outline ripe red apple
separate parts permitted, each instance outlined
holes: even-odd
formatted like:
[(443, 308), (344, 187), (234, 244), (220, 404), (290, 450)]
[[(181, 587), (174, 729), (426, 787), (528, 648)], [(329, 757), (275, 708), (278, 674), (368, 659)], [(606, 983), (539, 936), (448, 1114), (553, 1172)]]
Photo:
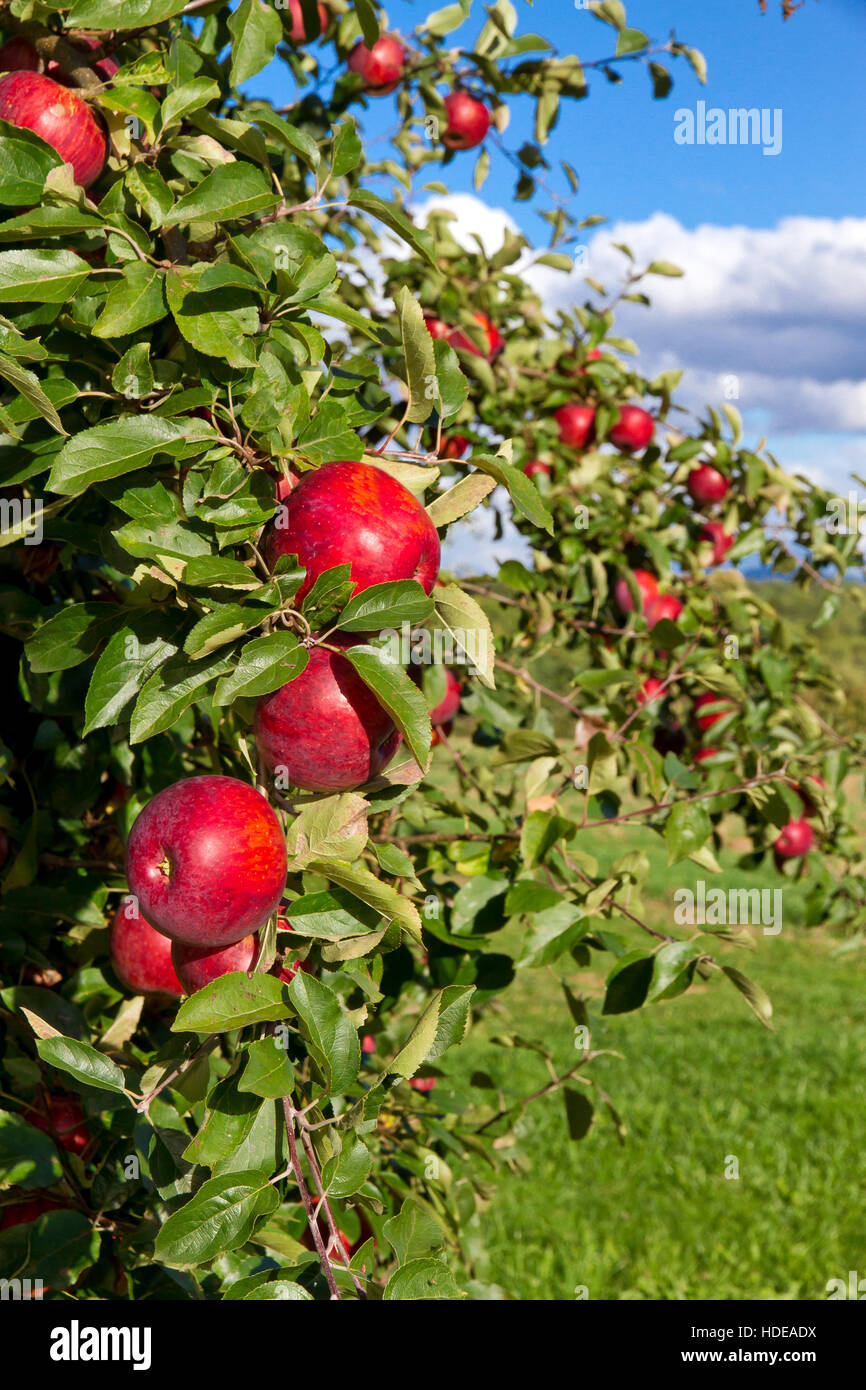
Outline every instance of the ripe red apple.
[(156, 930), (141, 916), (134, 901), (126, 900), (117, 910), (110, 930), (109, 949), (112, 966), (121, 983), (134, 993), (164, 994), (179, 997), (184, 993), (172, 963), (171, 942), (169, 938)]
[(700, 536), (702, 540), (712, 544), (713, 548), (712, 564), (717, 565), (722, 563), (735, 540), (735, 536), (725, 531), (723, 523), (718, 521), (708, 521), (701, 526)]
[(639, 688), (636, 697), (637, 703), (643, 707), (659, 698), (659, 692), (662, 691), (663, 683), (658, 677), (649, 676), (642, 684)]
[[(594, 348), (587, 353), (587, 361), (593, 361), (601, 359), (604, 355), (600, 349)], [(580, 376), (584, 376), (587, 374), (584, 365), (576, 369), (575, 375)]]
[(26, 1110), (23, 1117), (35, 1127), (47, 1134), (67, 1152), (83, 1155), (93, 1143), (93, 1138), (85, 1123), (82, 1107), (76, 1098), (65, 1094), (43, 1096), (40, 1107)]
[(488, 350), (486, 354), (460, 329), (454, 329), (449, 331), (449, 339), (454, 350), (462, 350), (481, 357), (486, 356), (487, 360), (491, 362), (499, 355), (504, 348), (505, 344), (504, 340), (496, 327), (488, 316), (482, 312), (473, 312), (473, 317), (483, 330), (488, 340)]
[(550, 465), (540, 460), (535, 459), (528, 462), (524, 467), (523, 471), (527, 477), (532, 477), (538, 474), (543, 474), (547, 476), (552, 476), (552, 470)]
[(265, 547), (271, 566), (281, 554), (297, 555), (307, 574), (296, 598), (302, 600), (322, 571), (349, 562), (355, 593), (382, 582), (412, 578), (419, 581), (427, 594), (431, 592), (439, 570), (440, 548), (438, 533), (423, 506), (402, 484), (377, 467), (353, 461), (331, 462), (303, 475), (268, 530)]
[[(304, 16), (301, 6), (300, 0), (288, 0), (288, 6), (291, 23), (289, 31), (289, 39), (296, 44), (308, 42), (316, 36), (307, 32)], [(329, 22), (329, 14), (323, 3), (318, 3), (317, 7), (321, 34), (324, 34)]]
[(376, 1043), (375, 1038), (372, 1034), (367, 1034), (362, 1036), (361, 1045), (362, 1052), (366, 1055), (373, 1054), (376, 1050)]
[[(285, 769), (285, 775), (293, 785), (314, 792), (346, 791), (380, 775), (401, 742), (399, 733), (389, 715), (344, 656), (319, 646), (310, 650), (308, 665), (300, 676), (258, 701), (255, 717), (255, 736), (261, 757), (268, 769)], [(352, 646), (366, 639), (360, 636), (332, 639), (335, 645)]]
[(572, 403), (561, 406), (554, 414), (559, 430), (559, 440), (564, 445), (575, 448), (583, 448), (591, 438), (594, 431), (595, 411), (593, 407), (577, 403)]
[(406, 52), (400, 40), (392, 35), (383, 35), (369, 48), (360, 40), (347, 58), (349, 70), (363, 77), (366, 90), (372, 94), (383, 95), (393, 92), (400, 83), (406, 56)]
[(196, 946), (177, 941), (171, 945), (171, 959), (184, 993), (191, 994), (223, 975), (235, 971), (251, 972), (256, 962), (259, 951), (258, 934), (251, 934), (229, 945), (215, 949), (205, 946)]
[(235, 778), (207, 775), (180, 780), (158, 793), (139, 814), (130, 832), (126, 862), (128, 883), (148, 921), (173, 940), (212, 948), (228, 945), (262, 926), (276, 909), (285, 889), (287, 857), (284, 835), (277, 816), (262, 795), (253, 787)]
[(38, 71), (40, 62), (39, 55), (36, 49), (28, 40), (19, 37), (8, 41), (0, 47), (0, 72), (29, 70)]
[(426, 1093), (431, 1091), (435, 1088), (437, 1078), (433, 1077), (414, 1077), (409, 1080), (409, 1084), (411, 1088), (419, 1092)]
[(28, 1199), (6, 1205), (0, 1209), (0, 1230), (9, 1229), (18, 1225), (36, 1221), (41, 1215), (49, 1211), (61, 1209), (62, 1204), (40, 1195)]
[(107, 155), (107, 144), (105, 132), (90, 107), (78, 92), (69, 89), (41, 74), (29, 71), (15, 71), (0, 77), (0, 118), (18, 127), (31, 130), (57, 151), (63, 161), (72, 165), (75, 182), (88, 188), (102, 173)]
[(702, 464), (690, 471), (687, 483), (689, 493), (696, 504), (701, 505), (722, 501), (728, 493), (729, 487), (728, 481), (719, 470), (708, 464)]
[[(635, 569), (633, 573), (641, 598), (642, 607), (645, 612), (650, 603), (657, 598), (659, 593), (657, 580), (653, 574), (642, 569)], [(621, 612), (630, 614), (634, 609), (635, 605), (625, 577), (618, 579), (614, 592), (615, 601)]]
[[(707, 691), (696, 699), (693, 707), (696, 712), (696, 721), (699, 727), (704, 730), (711, 728), (714, 724), (727, 717), (736, 707), (732, 702), (712, 692)], [(717, 704), (721, 707), (715, 712), (703, 715), (697, 713), (699, 711), (707, 706)]]
[[(105, 82), (111, 81), (119, 70), (119, 63), (112, 57), (106, 56), (98, 59), (90, 65), (93, 71)], [(94, 36), (79, 36), (67, 40), (71, 46), (86, 56), (101, 46), (101, 39)], [(56, 61), (50, 60), (46, 67), (46, 74), (63, 85), (74, 88), (75, 84), (67, 71)]]
[(791, 819), (780, 833), (773, 846), (776, 857), (781, 860), (800, 858), (806, 855), (814, 843), (814, 833), (810, 825), (804, 819)]
[(448, 724), (455, 716), (460, 706), (461, 694), (461, 688), (459, 682), (451, 670), (446, 670), (446, 693), (442, 700), (431, 711), (431, 722), (434, 726)]
[(450, 327), (440, 319), (432, 316), (425, 316), (424, 322), (430, 336), (435, 339), (448, 339), (452, 331)]
[(667, 594), (659, 594), (646, 605), (645, 615), (650, 630), (663, 618), (675, 622), (683, 611), (683, 605), (675, 596)]
[(486, 137), (492, 121), (491, 112), (485, 104), (462, 89), (458, 89), (447, 96), (444, 103), (447, 117), (447, 127), (442, 136), (443, 143), (450, 149), (466, 150), (477, 147)]
[(608, 435), (610, 442), (624, 452), (632, 453), (641, 451), (649, 444), (653, 436), (655, 427), (653, 418), (645, 409), (632, 405), (625, 405), (620, 409), (618, 418)]
[(459, 435), (452, 435), (444, 440), (440, 455), (441, 458), (455, 460), (463, 458), (470, 445), (469, 439)]

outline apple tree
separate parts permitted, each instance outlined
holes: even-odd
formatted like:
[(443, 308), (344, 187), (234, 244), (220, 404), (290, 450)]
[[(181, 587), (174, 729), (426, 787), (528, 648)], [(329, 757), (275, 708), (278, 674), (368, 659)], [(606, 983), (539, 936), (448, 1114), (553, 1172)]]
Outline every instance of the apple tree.
[[(733, 961), (737, 928), (659, 929), (640, 907), (647, 859), (631, 851), (602, 872), (581, 837), (586, 830), (638, 820), (664, 839), (670, 858), (716, 873), (727, 820), (738, 815), (750, 846), (743, 863), (775, 858), (781, 875), (812, 865), (809, 920), (850, 925), (863, 919), (863, 868), (840, 788), (861, 754), (816, 712), (816, 696), (836, 691), (817, 644), (805, 648), (729, 562), (750, 556), (827, 592), (820, 622), (831, 621), (857, 538), (826, 529), (827, 497), (748, 441), (732, 404), (695, 419), (677, 403), (678, 373), (645, 378), (614, 322), (621, 301), (649, 305), (652, 276), (680, 273), (665, 261), (639, 267), (625, 246), (620, 286), (587, 281), (584, 302), (552, 316), (539, 296), (536, 270), (573, 275), (581, 223), (568, 211), (578, 172), (556, 156), (558, 125), (597, 81), (649, 79), (651, 99), (664, 100), (679, 66), (705, 80), (702, 55), (674, 39), (655, 45), (613, 0), (591, 5), (599, 57), (582, 61), (521, 27), (510, 0), (485, 8), (460, 0), (396, 36), (372, 0), (164, 1), (15, 0), (0, 7), (8, 37), (0, 56), (0, 453), (3, 659), (13, 672), (2, 728), (0, 809), (3, 1108), (0, 1114), (0, 1276), (29, 1271), (62, 1297), (245, 1299), (486, 1297), (480, 1193), (499, 1166), (523, 1162), (516, 1125), (528, 1101), (451, 1065), (465, 1037), (527, 970), (555, 965), (575, 1039), (574, 1064), (560, 1073), (546, 1044), (502, 1030), (498, 1047), (535, 1049), (576, 1140), (598, 1112), (621, 1122), (593, 1074), (592, 1015), (629, 1012), (685, 992), (696, 979), (733, 987), (769, 1026), (770, 999)], [(413, 216), (420, 191), (446, 192), (449, 164), (471, 156), (479, 191), (495, 159), (516, 166), (515, 199), (537, 201), (549, 240), (543, 248), (509, 232), (494, 252), (457, 238), (446, 211)], [(474, 516), (517, 529), (527, 558), (467, 579), (440, 568), (439, 543)], [(401, 120), (387, 147), (365, 141), (365, 114), (391, 97)], [(291, 96), (277, 109), (246, 89), (275, 56)], [(532, 102), (535, 137), (514, 151), (507, 140), (511, 105)], [(580, 981), (588, 966), (607, 977), (600, 999)]]

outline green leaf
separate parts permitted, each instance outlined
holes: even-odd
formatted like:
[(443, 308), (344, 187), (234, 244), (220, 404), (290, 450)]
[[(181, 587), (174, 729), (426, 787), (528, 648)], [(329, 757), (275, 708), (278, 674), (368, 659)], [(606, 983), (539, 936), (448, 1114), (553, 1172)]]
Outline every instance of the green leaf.
[(0, 205), (18, 208), (40, 203), (47, 177), (51, 170), (60, 167), (63, 162), (57, 152), (30, 131), (19, 128), (4, 121), (0, 121)]
[(187, 342), (206, 355), (223, 359), (236, 368), (255, 367), (255, 349), (247, 340), (258, 332), (260, 321), (259, 309), (251, 293), (219, 283), (232, 275), (230, 268), (200, 263), (194, 266), (174, 267), (167, 276), (165, 287), (168, 304), (178, 328)]
[(400, 1266), (427, 1256), (443, 1248), (446, 1242), (446, 1233), (439, 1219), (430, 1208), (413, 1198), (406, 1198), (399, 1212), (384, 1223), (384, 1235), (392, 1246), (397, 1261)]
[(207, 614), (196, 623), (184, 641), (184, 650), (187, 655), (196, 658), (201, 658), (209, 655), (220, 647), (234, 641), (248, 631), (261, 625), (269, 614), (267, 609), (251, 605), (225, 604)]
[(358, 857), (365, 847), (368, 836), (367, 820), (368, 804), (364, 798), (348, 791), (305, 805), (292, 823), (287, 836), (287, 851), (295, 869), (313, 858), (333, 858), (351, 862)]
[(342, 1094), (355, 1083), (360, 1066), (360, 1045), (357, 1034), (336, 993), (317, 979), (303, 972), (298, 972), (289, 986), (289, 996), (305, 1029), (309, 1042), (325, 1072), (328, 1093)]
[[(348, 893), (323, 891), (306, 895), (292, 903), (289, 919), (293, 932), (300, 936), (335, 941), (365, 933), (374, 934), (380, 920), (378, 912), (366, 905), (360, 910), (354, 905), (355, 901)], [(293, 826), (289, 836), (291, 854), (291, 839)]]
[(359, 1138), (353, 1136), (344, 1140), (344, 1146), (340, 1153), (330, 1158), (324, 1166), (322, 1173), (324, 1186), (329, 1196), (338, 1199), (345, 1199), (359, 1190), (367, 1180), (372, 1170), (372, 1158), (369, 1151)]
[[(220, 100), (220, 89), (218, 84), (209, 78), (199, 77), (185, 83), (169, 92), (162, 105), (161, 139), (164, 139), (166, 131), (172, 126), (179, 123), (185, 114), (195, 111)], [(229, 28), (240, 12), (238, 9), (229, 19)], [(168, 211), (171, 203), (162, 210), (165, 215)], [(237, 57), (236, 48), (232, 53), (235, 61)], [(278, 17), (271, 11), (272, 16), (279, 22)]]
[(489, 620), (477, 601), (454, 584), (437, 585), (434, 592), (437, 626), (443, 627), (450, 636), (454, 653), (454, 664), (462, 664), (486, 686), (492, 690), (495, 685), (494, 673), (495, 655), (493, 634)]
[(314, 860), (308, 865), (310, 873), (318, 873), (346, 890), (376, 911), (388, 921), (396, 921), (406, 928), (416, 941), (421, 941), (421, 920), (417, 909), (410, 899), (399, 893), (364, 867), (331, 860)]
[(271, 693), (302, 673), (308, 663), (309, 654), (296, 635), (287, 631), (272, 633), (252, 640), (244, 645), (238, 664), (230, 674), (219, 681), (214, 698), (215, 706), (224, 707), (243, 697), (258, 697)]
[(404, 622), (419, 627), (433, 612), (433, 602), (418, 581), (409, 579), (387, 582), (371, 585), (349, 601), (343, 610), (337, 625), (342, 630), (354, 632), (369, 632), (378, 631), (385, 627), (396, 627)]
[(345, 655), (398, 726), (419, 766), (425, 767), (430, 753), (432, 732), (428, 710), (422, 694), (403, 668), (390, 659), (387, 650), (366, 645), (359, 645), (345, 650)]
[(658, 275), (666, 277), (681, 277), (685, 273), (682, 269), (670, 262), (664, 261), (653, 261), (646, 267), (646, 273)]
[(387, 1301), (459, 1300), (462, 1296), (451, 1273), (445, 1264), (436, 1259), (426, 1258), (411, 1261), (397, 1269), (388, 1282), (382, 1296)]
[(200, 989), (181, 1004), (172, 1027), (175, 1032), (215, 1033), (233, 1031), (259, 1022), (275, 1022), (285, 1019), (289, 1013), (284, 985), (274, 976), (260, 973), (249, 976), (243, 971), (227, 973)]
[(190, 442), (194, 421), (175, 421), (153, 415), (122, 416), (83, 431), (70, 438), (55, 459), (48, 482), (48, 490), (64, 495), (78, 495), (95, 482), (119, 476), (149, 466), (159, 454), (178, 457), (197, 447)]
[(127, 615), (123, 609), (113, 604), (91, 602), (69, 605), (41, 625), (27, 643), (25, 648), (31, 670), (36, 674), (70, 669), (92, 656), (100, 642), (126, 621)]
[(448, 525), (475, 509), (479, 504), (497, 485), (495, 479), (482, 473), (471, 473), (434, 499), (426, 509), (434, 525), (438, 528)]
[(537, 488), (525, 474), (502, 459), (494, 456), (473, 455), (472, 464), (495, 479), (506, 487), (518, 512), (524, 516), (535, 525), (553, 535), (553, 518), (542, 500)]
[(219, 1254), (237, 1249), (248, 1241), (260, 1219), (271, 1214), (279, 1206), (278, 1190), (254, 1171), (223, 1175), (207, 1180), (181, 1209), (170, 1215), (159, 1230), (155, 1245), (156, 1260), (181, 1268), (191, 1268), (216, 1258)]
[(126, 625), (113, 633), (96, 663), (85, 700), (85, 737), (95, 729), (114, 725), (120, 721), (143, 686), (160, 664), (178, 652), (173, 638), (180, 627), (181, 620), (177, 617), (173, 620), (161, 613), (144, 613), (133, 627)]
[(93, 1087), (123, 1094), (125, 1090), (124, 1076), (119, 1067), (107, 1057), (88, 1044), (66, 1037), (53, 1037), (46, 1039), (36, 1039), (36, 1045), (40, 1058), (47, 1064), (72, 1076), (84, 1083)]
[(275, 1279), (257, 1286), (244, 1295), (243, 1301), (312, 1301), (312, 1295), (301, 1285), (293, 1281), (285, 1279)]
[(631, 950), (620, 957), (607, 979), (607, 987), (602, 1011), (605, 1015), (625, 1013), (638, 1009), (646, 1000), (652, 982), (654, 967), (654, 956), (639, 950)]
[(437, 266), (435, 242), (430, 232), (415, 227), (402, 210), (366, 190), (356, 188), (349, 199), (349, 205), (358, 208), (381, 221), (436, 270)]
[(30, 1189), (49, 1187), (60, 1180), (63, 1172), (54, 1143), (50, 1136), (29, 1123), (19, 1114), (8, 1111), (0, 1111), (0, 1189), (15, 1186)]
[(37, 248), (21, 248), (7, 251), (0, 251), (0, 302), (62, 303), (71, 298), (90, 273), (91, 267), (74, 252), (69, 250), (48, 250)]
[(434, 994), (424, 1009), (403, 1046), (388, 1067), (389, 1072), (407, 1078), (412, 1077), (425, 1060), (437, 1058), (450, 1046), (464, 1037), (468, 1023), (468, 1012), (474, 987), (450, 986)]
[(440, 396), (435, 366), (433, 341), (425, 325), (423, 313), (417, 299), (405, 285), (395, 294), (395, 303), (399, 314), (406, 369), (406, 378), (408, 393), (404, 419), (410, 423), (424, 423), (430, 416), (434, 408), (441, 407)]
[(569, 1135), (572, 1141), (578, 1141), (586, 1136), (592, 1125), (594, 1114), (594, 1107), (585, 1092), (572, 1085), (566, 1085), (563, 1089), (563, 1095), (565, 1106)]
[(721, 966), (722, 971), (743, 996), (761, 1023), (771, 1031), (774, 1031), (772, 1023), (773, 1008), (770, 999), (762, 988), (735, 968), (730, 966)]
[(67, 433), (55, 408), (43, 389), (35, 374), (0, 352), (0, 375), (8, 381), (51, 426), (58, 433), (66, 435)]
[(113, 338), (133, 333), (163, 318), (167, 313), (164, 272), (137, 259), (125, 266), (121, 277), (112, 283), (101, 316), (91, 330), (96, 337)]
[(672, 864), (692, 854), (701, 848), (709, 838), (712, 831), (712, 823), (708, 814), (701, 804), (681, 802), (674, 806), (665, 824), (664, 833), (669, 852), (668, 863)]
[(248, 1050), (246, 1064), (238, 1086), (239, 1092), (250, 1092), (265, 1099), (278, 1099), (290, 1096), (294, 1086), (294, 1070), (284, 1047), (275, 1035), (253, 1042)]
[(172, 226), (196, 220), (205, 220), (222, 223), (243, 218), (274, 208), (280, 201), (264, 171), (244, 161), (235, 161), (217, 167), (189, 192), (181, 197), (164, 219), (164, 226)]
[(129, 742), (135, 743), (151, 737), (171, 727), (191, 704), (206, 697), (217, 679), (230, 671), (232, 662), (216, 653), (204, 660), (190, 660), (180, 654), (161, 665), (147, 681), (141, 691), (131, 716)]
[(228, 20), (228, 26), (233, 38), (232, 50), (231, 85), (237, 88), (273, 60), (277, 47), (283, 36), (281, 17), (278, 12), (263, 0), (243, 0)]

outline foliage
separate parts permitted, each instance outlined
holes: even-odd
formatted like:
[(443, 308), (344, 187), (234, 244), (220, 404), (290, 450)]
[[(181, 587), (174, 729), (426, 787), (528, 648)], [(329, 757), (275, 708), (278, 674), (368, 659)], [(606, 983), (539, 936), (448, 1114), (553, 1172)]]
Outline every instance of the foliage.
[[(542, 252), (510, 233), (492, 256), (459, 245), (442, 213), (418, 228), (410, 216), (416, 177), (452, 159), (435, 136), (443, 89), (463, 82), (492, 105), (498, 158), (511, 98), (534, 101), (535, 141), (518, 151), (517, 199), (550, 196), (547, 146), (562, 102), (584, 99), (590, 68), (615, 81), (638, 60), (662, 99), (673, 81), (661, 53), (704, 75), (702, 55), (673, 39), (655, 48), (615, 0), (591, 6), (616, 52), (585, 64), (518, 30), (514, 6), (498, 0), (469, 48), (452, 50), (470, 0), (441, 9), (416, 30), (397, 102), (402, 124), (385, 159), (372, 159), (362, 140), (366, 93), (343, 65), (357, 38), (376, 39), (380, 17), (372, 4), (332, 0), (321, 44), (291, 45), (288, 13), (248, 0), (235, 8), (177, 0), (128, 0), (120, 28), (114, 0), (78, 0), (69, 8), (13, 0), (6, 17), (46, 57), (86, 32), (121, 66), (93, 95), (113, 137), (110, 166), (88, 194), (40, 139), (7, 125), (0, 147), (2, 354), (0, 477), (8, 503), (44, 499), (44, 542), (27, 546), (28, 518), (3, 532), (3, 654), (21, 670), (4, 725), (1, 824), (12, 848), (2, 884), (4, 1088), (16, 1142), (6, 1148), (5, 1187), (50, 1190), (62, 1206), (0, 1235), (0, 1273), (41, 1270), (52, 1248), (51, 1290), (89, 1298), (484, 1297), (473, 1220), (516, 1120), (481, 1073), (450, 1079), (451, 1052), (521, 974), (561, 961), (576, 973), (562, 1004), (584, 1043), (548, 1089), (565, 1092), (572, 1138), (617, 1108), (597, 1079), (579, 971), (605, 974), (604, 1014), (626, 1014), (710, 980), (738, 991), (764, 1024), (772, 1012), (764, 992), (717, 952), (724, 930), (672, 934), (642, 920), (646, 856), (628, 851), (602, 870), (586, 847), (586, 828), (639, 815), (664, 842), (670, 860), (715, 872), (723, 816), (737, 808), (757, 863), (800, 804), (790, 783), (819, 771), (828, 787), (815, 797), (824, 854), (858, 873), (820, 875), (810, 909), (815, 919), (858, 924), (863, 914), (862, 859), (839, 792), (858, 752), (814, 715), (810, 699), (835, 685), (815, 646), (799, 642), (735, 570), (708, 574), (684, 485), (691, 459), (711, 456), (734, 483), (722, 519), (737, 536), (731, 559), (753, 555), (807, 584), (816, 569), (843, 577), (857, 538), (827, 534), (825, 496), (746, 443), (732, 407), (692, 423), (675, 402), (676, 372), (646, 380), (613, 323), (619, 299), (648, 303), (647, 276), (679, 274), (665, 261), (638, 268), (626, 247), (624, 286), (611, 294), (590, 279), (586, 303), (550, 322), (526, 278), (530, 263), (567, 272), (581, 228), (558, 195), (542, 213), (551, 239)], [(374, 784), (334, 797), (270, 793), (289, 837), (288, 934), (272, 921), (256, 975), (223, 977), (176, 1008), (126, 994), (109, 966), (105, 922), (126, 890), (122, 846), (137, 814), (156, 792), (186, 775), (215, 770), (265, 785), (250, 733), (255, 699), (298, 676), (307, 646), (360, 623), (370, 637), (355, 666), (400, 726), (405, 750)], [(511, 507), (535, 560), (465, 584), (444, 572), (430, 607), (412, 581), (384, 585), (360, 607), (338, 566), (297, 603), (304, 572), (287, 560), (269, 572), (258, 541), (276, 512), (275, 480), (335, 459), (363, 459), (392, 474), (427, 504), (440, 532), (477, 507)], [(396, 677), (382, 636), (405, 620), (444, 644), (465, 685), (460, 743), (435, 750), (415, 686)], [(79, 1094), (95, 1149), (83, 1155), (51, 1149), (26, 1115), (34, 1091)], [(649, 566), (685, 604), (681, 619), (649, 629), (645, 613), (623, 617), (612, 597), (617, 578)], [(728, 751), (698, 769), (691, 702), (704, 691), (731, 698)], [(656, 438), (640, 459), (612, 454), (605, 438), (629, 398), (651, 402)], [(573, 397), (596, 402), (596, 444), (577, 455), (559, 445), (552, 412)], [(278, 112), (241, 89), (277, 52), (298, 84), (297, 99)], [(568, 684), (552, 691), (532, 671), (552, 651), (568, 659)], [(506, 340), (504, 354), (488, 362), (474, 313), (487, 313)], [(475, 351), (429, 337), (424, 312), (463, 329)], [(690, 752), (658, 751), (658, 730), (674, 719), (689, 730)], [(636, 689), (651, 671), (665, 678), (666, 708), (636, 704)], [(443, 428), (470, 438), (468, 463), (441, 459)], [(423, 672), (428, 709), (443, 697), (441, 661)], [(276, 975), (289, 957), (310, 967), (286, 985)], [(552, 470), (537, 486), (522, 469), (540, 456)], [(515, 1029), (498, 1040), (509, 1049), (536, 1047)], [(816, 627), (836, 611), (833, 577)]]

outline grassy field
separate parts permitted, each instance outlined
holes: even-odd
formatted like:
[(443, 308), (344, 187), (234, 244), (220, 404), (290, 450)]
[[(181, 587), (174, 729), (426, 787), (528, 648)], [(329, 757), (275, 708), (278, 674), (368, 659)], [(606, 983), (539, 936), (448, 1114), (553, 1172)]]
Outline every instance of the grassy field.
[[(546, 1069), (529, 1053), (492, 1047), (488, 1033), (512, 1027), (553, 1047), (563, 1070), (573, 1059), (573, 1040), (557, 974), (590, 997), (593, 1048), (614, 1048), (624, 1056), (599, 1058), (591, 1067), (628, 1127), (624, 1146), (602, 1107), (586, 1139), (570, 1141), (560, 1095), (539, 1099), (525, 1114), (522, 1150), (531, 1161), (525, 1173), (504, 1174), (482, 1223), (491, 1261), (483, 1277), (519, 1299), (572, 1299), (577, 1286), (586, 1286), (590, 1299), (823, 1299), (827, 1281), (856, 1269), (866, 1276), (866, 1184), (862, 1155), (863, 1116), (866, 1111), (866, 1011), (862, 954), (835, 954), (839, 940), (797, 927), (799, 889), (786, 886), (784, 928), (776, 938), (755, 933), (755, 952), (722, 947), (727, 958), (768, 989), (775, 1007), (775, 1033), (764, 1030), (726, 980), (694, 987), (686, 996), (621, 1017), (600, 1016), (600, 979), (572, 968), (523, 971), (499, 1018), (481, 1023), (449, 1069), (487, 1069), (512, 1099), (546, 1084)], [(663, 846), (649, 832), (635, 828), (586, 843), (602, 864), (633, 847), (647, 850), (653, 870), (644, 906), (650, 922), (669, 922), (671, 881), (685, 886), (700, 874), (691, 864), (666, 871)], [(736, 856), (728, 855), (721, 886), (762, 886), (760, 877), (733, 868)], [(740, 1177), (725, 1177), (734, 1158)], [(764, 886), (780, 885), (771, 873)]]

